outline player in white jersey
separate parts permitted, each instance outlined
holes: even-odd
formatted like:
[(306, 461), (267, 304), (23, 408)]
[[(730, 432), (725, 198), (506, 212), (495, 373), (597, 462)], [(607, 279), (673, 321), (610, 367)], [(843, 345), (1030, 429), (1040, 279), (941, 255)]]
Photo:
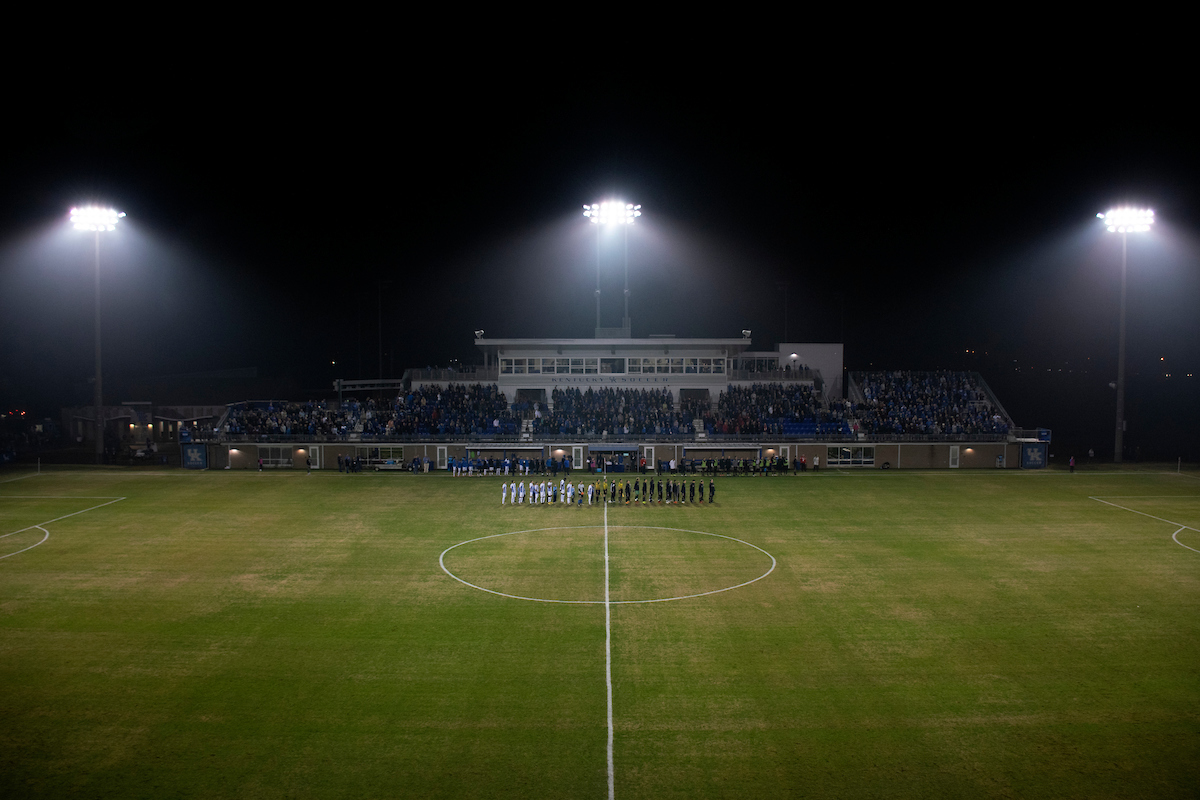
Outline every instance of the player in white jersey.
[(594, 484), (589, 484), (587, 487), (587, 498), (589, 506), (593, 504)]
[(526, 493), (524, 481), (520, 481), (518, 488), (518, 504), (523, 504), (525, 497), (525, 493)]
[(515, 504), (517, 499), (516, 482), (510, 482), (510, 494), (512, 502)]
[(572, 505), (574, 498), (574, 494), (575, 490), (573, 484), (568, 484), (567, 488), (566, 497), (566, 501), (568, 505)]
[(502, 505), (505, 505), (507, 496), (508, 489), (508, 485), (506, 483), (502, 483)]

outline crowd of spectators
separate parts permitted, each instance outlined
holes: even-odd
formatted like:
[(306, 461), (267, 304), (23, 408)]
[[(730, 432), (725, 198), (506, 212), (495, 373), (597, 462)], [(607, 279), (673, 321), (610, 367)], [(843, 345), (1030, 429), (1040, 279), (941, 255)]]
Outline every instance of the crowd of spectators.
[(232, 405), (223, 427), (223, 433), (250, 437), (288, 435), (329, 438), (388, 439), (426, 436), (517, 435), (526, 419), (534, 436), (654, 436), (687, 435), (701, 431), (711, 435), (841, 436), (859, 432), (878, 435), (940, 435), (1005, 434), (1009, 428), (972, 372), (894, 372), (858, 373), (864, 402), (836, 399), (827, 405), (811, 385), (796, 383), (758, 383), (746, 386), (729, 385), (712, 405), (705, 397), (684, 397), (677, 406), (670, 390), (663, 388), (555, 388), (548, 402), (524, 401), (510, 405), (495, 384), (455, 384), (414, 388), (388, 401), (350, 399), (340, 405), (332, 402), (254, 402)]
[(327, 401), (301, 403), (270, 401), (241, 403), (231, 407), (223, 428), (225, 434), (255, 437), (262, 436), (295, 435), (336, 438), (382, 439), (428, 435), (514, 434), (519, 426), (519, 419), (509, 408), (505, 397), (495, 385), (473, 384), (451, 384), (445, 388), (430, 386), (414, 389), (388, 401), (350, 399), (339, 405)]
[[(303, 435), (321, 437), (343, 437), (353, 433), (362, 433), (359, 424), (366, 404), (352, 400), (340, 406), (323, 401), (302, 403), (281, 401), (262, 401), (241, 403), (230, 406), (221, 431), (226, 434), (245, 436)], [(373, 401), (368, 399), (367, 404), (373, 405)]]
[(397, 397), (390, 418), (384, 428), (384, 435), (412, 436), (416, 435), (513, 434), (519, 429), (520, 419), (509, 406), (505, 394), (494, 384), (452, 384), (445, 387), (427, 386), (413, 389)]
[(856, 374), (865, 402), (851, 404), (851, 412), (863, 433), (881, 435), (941, 435), (1006, 434), (1009, 427), (992, 403), (973, 373), (947, 371), (925, 372), (903, 371), (877, 371)]
[(693, 414), (687, 409), (676, 411), (672, 393), (666, 389), (626, 389), (606, 388), (596, 389), (589, 387), (586, 392), (575, 388), (552, 390), (551, 407), (543, 409), (540, 404), (535, 411), (533, 430), (535, 434), (552, 434), (597, 436), (606, 434), (637, 435), (671, 435), (693, 433)]
[(718, 397), (716, 413), (705, 417), (705, 427), (712, 434), (741, 434), (812, 435), (845, 433), (849, 431), (844, 405), (839, 400), (827, 408), (811, 385), (803, 384), (766, 383), (747, 386), (730, 386)]

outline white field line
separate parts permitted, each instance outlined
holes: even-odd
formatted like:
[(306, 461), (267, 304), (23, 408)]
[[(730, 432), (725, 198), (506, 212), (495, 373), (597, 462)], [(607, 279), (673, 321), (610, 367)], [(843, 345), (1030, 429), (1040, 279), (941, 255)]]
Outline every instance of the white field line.
[(761, 552), (771, 559), (771, 567), (764, 574), (744, 583), (712, 591), (679, 597), (624, 601), (611, 601), (610, 590), (609, 526), (607, 520), (608, 501), (604, 499), (604, 597), (603, 601), (581, 600), (558, 600), (511, 595), (482, 587), (464, 580), (451, 572), (444, 563), (445, 555), (456, 548), (479, 541), (522, 533), (531, 533), (558, 530), (578, 530), (592, 528), (597, 526), (558, 526), (495, 534), (464, 541), (445, 549), (439, 556), (439, 565), (448, 576), (469, 587), (488, 593), (508, 598), (538, 602), (566, 604), (605, 604), (605, 667), (607, 731), (606, 757), (607, 761), (608, 795), (609, 800), (615, 800), (615, 773), (613, 747), (614, 740), (611, 639), (611, 606), (615, 604), (637, 604), (694, 598), (723, 592), (751, 584), (766, 577), (774, 571), (778, 563), (773, 555), (759, 547), (743, 540), (719, 534), (660, 526), (613, 526), (617, 528), (638, 528), (693, 533), (721, 538), (747, 545)]
[(117, 497), (106, 502), (75, 512), (17, 530), (6, 534), (0, 535), (2, 539), (15, 534), (34, 529), (42, 530), (45, 534), (42, 540), (35, 544), (21, 550), (0, 557), (0, 559), (4, 559), (33, 548), (45, 542), (49, 537), (49, 533), (43, 526), (91, 511), (127, 499), (124, 497)]
[(1200, 553), (1200, 549), (1194, 548), (1180, 542), (1177, 538), (1178, 533), (1189, 528), (1185, 526), (1180, 528), (1173, 533), (1172, 538), (1176, 543), (1185, 548)]
[[(616, 530), (630, 528), (683, 532), (720, 538), (746, 545), (761, 552), (771, 560), (771, 567), (761, 575), (739, 584), (714, 590), (682, 596), (637, 600), (607, 601), (610, 605), (641, 604), (666, 602), (703, 597), (729, 591), (749, 585), (765, 578), (773, 572), (777, 565), (775, 557), (767, 551), (747, 541), (724, 535), (707, 532), (661, 526), (606, 526), (606, 530), (610, 528)], [(468, 582), (450, 571), (444, 563), (444, 556), (452, 550), (462, 546), (488, 539), (527, 533), (561, 530), (572, 530), (594, 528), (599, 526), (564, 526), (528, 530), (489, 535), (455, 544), (443, 551), (439, 558), (439, 564), (447, 575), (467, 586), (484, 592), (507, 598), (536, 602), (564, 604), (595, 605), (605, 603), (605, 600), (572, 600), (550, 599), (516, 595), (500, 592)], [(606, 499), (605, 515), (607, 511)]]
[(1196, 552), (1200, 551), (1182, 543), (1176, 538), (1178, 533), (1184, 530), (1189, 530), (1200, 532), (1200, 529), (1189, 526), (1144, 512), (1113, 503), (1096, 496), (1089, 496), (1089, 499), (1100, 502), (1107, 505), (1134, 513), (1159, 521), (1174, 525), (1178, 527), (1172, 536), (1173, 541), (1185, 548)]
[[(994, 476), (998, 474), (1015, 477), (1019, 475), (1032, 478), (1069, 477), (1073, 479), (1079, 478), (1120, 477), (1166, 475), (1182, 475), (1186, 477), (1196, 477), (1171, 471), (1089, 472), (1071, 473), (1059, 470), (1006, 468), (997, 470), (989, 468), (969, 469), (964, 468), (922, 469), (898, 469), (882, 470), (877, 468), (865, 467), (858, 469), (830, 468), (829, 473), (837, 472), (847, 476), (883, 478), (900, 475), (933, 475), (965, 477), (975, 477)], [(828, 470), (821, 470), (822, 474)]]
[(14, 478), (10, 478), (0, 481), (0, 483), (4, 483), (13, 482), (30, 478), (39, 476), (40, 473), (32, 473)]
[[(32, 528), (36, 528), (43, 531), (45, 535), (44, 535), (43, 539), (30, 546), (6, 555), (0, 556), (0, 559), (2, 559), (10, 557), (34, 548), (48, 540), (49, 536), (49, 531), (44, 528), (35, 525), (24, 530), (28, 530)], [(13, 534), (7, 534), (4, 536), (11, 535)]]
[(607, 761), (608, 795), (609, 800), (614, 800), (614, 773), (613, 740), (614, 736), (613, 725), (613, 697), (611, 673), (611, 623), (610, 606), (608, 529), (606, 500), (604, 514), (604, 528), (605, 584), (604, 595), (606, 636), (605, 651), (606, 661), (605, 672), (607, 699)]

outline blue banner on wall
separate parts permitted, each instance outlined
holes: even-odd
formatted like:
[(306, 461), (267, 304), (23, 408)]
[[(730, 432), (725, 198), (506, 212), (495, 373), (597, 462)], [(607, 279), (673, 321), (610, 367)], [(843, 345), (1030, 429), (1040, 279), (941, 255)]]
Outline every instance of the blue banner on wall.
[(192, 443), (190, 444), (183, 444), (181, 448), (182, 454), (182, 467), (189, 469), (208, 469), (206, 444)]
[(1023, 443), (1021, 447), (1021, 467), (1024, 469), (1039, 469), (1047, 466), (1047, 453), (1048, 445), (1044, 442), (1039, 442), (1035, 443)]
[(1051, 441), (1051, 430), (1039, 428), (1038, 431), (1038, 440), (1042, 442), (1047, 442), (1047, 443)]

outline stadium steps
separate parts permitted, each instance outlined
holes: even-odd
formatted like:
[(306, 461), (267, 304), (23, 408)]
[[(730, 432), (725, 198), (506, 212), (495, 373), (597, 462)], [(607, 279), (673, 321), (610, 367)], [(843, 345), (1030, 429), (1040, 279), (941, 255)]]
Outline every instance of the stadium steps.
[(848, 397), (851, 402), (859, 404), (865, 403), (865, 397), (856, 379), (853, 374), (847, 374), (848, 381), (847, 385), (848, 391)]
[(998, 411), (1003, 420), (1008, 426), (1010, 430), (1016, 427), (1012, 419), (995, 394), (979, 372), (973, 372), (971, 373), (982, 388), (986, 396), (996, 411)]

